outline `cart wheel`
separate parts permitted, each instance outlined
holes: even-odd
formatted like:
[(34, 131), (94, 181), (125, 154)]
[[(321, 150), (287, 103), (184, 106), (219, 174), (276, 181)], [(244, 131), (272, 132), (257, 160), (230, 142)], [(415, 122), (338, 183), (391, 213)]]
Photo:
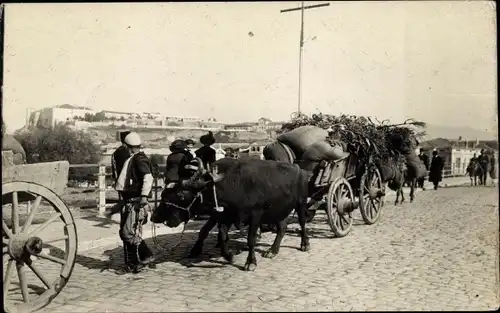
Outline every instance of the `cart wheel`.
[(385, 188), (379, 170), (375, 167), (371, 167), (363, 174), (360, 180), (359, 198), (360, 204), (360, 210), (362, 218), (365, 223), (370, 225), (375, 223), (379, 219), (381, 210), (385, 199)]
[[(11, 218), (10, 229), (3, 215), (2, 222), (3, 261), (4, 273), (3, 286), (4, 294), (4, 307), (6, 312), (33, 312), (46, 306), (57, 296), (66, 284), (72, 273), (76, 257), (78, 240), (73, 216), (61, 199), (52, 191), (41, 185), (28, 182), (10, 182), (2, 185), (2, 199), (13, 199), (8, 203), (2, 202), (2, 210), (11, 212)], [(41, 202), (45, 207), (50, 208), (48, 217), (41, 225), (32, 225), (36, 213), (42, 211)], [(23, 216), (27, 219), (20, 225), (21, 210), (25, 210), (20, 204), (26, 196), (35, 200), (30, 210)], [(58, 252), (57, 256), (43, 251), (43, 245), (54, 244)], [(16, 269), (18, 279), (16, 283), (12, 282), (14, 268)], [(42, 241), (41, 236), (48, 236), (50, 240)], [(50, 224), (50, 231), (46, 231)]]
[(341, 177), (334, 181), (330, 186), (327, 198), (327, 208), (326, 206), (328, 221), (330, 226), (336, 237), (344, 237), (350, 232), (353, 222), (352, 212), (355, 206), (354, 201), (354, 196), (351, 185), (345, 178)]

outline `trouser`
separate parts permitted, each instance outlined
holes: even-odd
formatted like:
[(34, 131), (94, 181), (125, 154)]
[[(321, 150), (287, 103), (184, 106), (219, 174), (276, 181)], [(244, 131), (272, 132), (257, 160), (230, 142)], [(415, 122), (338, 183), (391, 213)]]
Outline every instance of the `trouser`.
[(425, 179), (423, 176), (422, 178), (418, 178), (417, 181), (417, 187), (420, 188), (424, 188), (424, 183)]
[(439, 181), (433, 181), (434, 188), (436, 191), (439, 187)]
[(127, 266), (133, 267), (141, 263), (146, 259), (154, 255), (142, 238), (142, 228), (144, 220), (145, 211), (138, 202), (125, 202), (121, 212), (120, 228), (119, 235), (123, 242), (124, 254), (124, 261)]

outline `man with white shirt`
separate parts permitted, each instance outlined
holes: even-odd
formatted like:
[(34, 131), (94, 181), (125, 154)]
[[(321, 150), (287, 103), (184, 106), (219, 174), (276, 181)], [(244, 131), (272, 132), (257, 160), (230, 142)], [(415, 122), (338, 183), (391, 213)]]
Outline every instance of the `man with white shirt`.
[(142, 238), (142, 225), (147, 223), (147, 215), (149, 207), (148, 198), (150, 195), (153, 182), (152, 167), (150, 161), (146, 155), (141, 150), (141, 139), (137, 133), (131, 132), (125, 137), (124, 142), (129, 150), (131, 155), (125, 162), (117, 180), (115, 189), (122, 194), (124, 204), (121, 213), (120, 230), (119, 234), (123, 242), (125, 263), (125, 269), (117, 271), (117, 274), (137, 273), (143, 270), (145, 266), (153, 261), (153, 254)]

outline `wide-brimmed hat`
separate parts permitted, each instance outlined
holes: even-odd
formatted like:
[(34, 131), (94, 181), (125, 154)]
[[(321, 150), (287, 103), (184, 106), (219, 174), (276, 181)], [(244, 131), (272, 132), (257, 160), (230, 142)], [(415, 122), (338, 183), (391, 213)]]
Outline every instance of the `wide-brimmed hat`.
[(204, 145), (211, 145), (215, 143), (215, 139), (212, 132), (210, 130), (209, 133), (200, 137), (200, 143), (202, 143)]
[(169, 148), (172, 152), (177, 152), (182, 151), (186, 149), (187, 145), (185, 140), (177, 139), (172, 142)]

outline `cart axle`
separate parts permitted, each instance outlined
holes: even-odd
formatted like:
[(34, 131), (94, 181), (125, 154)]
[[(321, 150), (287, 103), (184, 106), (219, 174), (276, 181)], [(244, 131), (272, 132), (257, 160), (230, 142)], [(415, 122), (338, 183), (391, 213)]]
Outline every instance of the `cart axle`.
[(349, 212), (353, 212), (359, 206), (359, 202), (358, 201), (354, 201), (346, 197), (339, 200), (337, 206), (337, 210), (338, 210), (340, 214), (348, 213)]
[(371, 187), (369, 190), (368, 194), (370, 199), (375, 199), (380, 198), (385, 196), (385, 192), (382, 189), (374, 187)]
[(9, 240), (8, 252), (14, 259), (18, 260), (22, 260), (32, 255), (37, 255), (41, 253), (43, 248), (43, 241), (38, 237), (28, 237), (24, 234), (20, 234), (15, 236)]

